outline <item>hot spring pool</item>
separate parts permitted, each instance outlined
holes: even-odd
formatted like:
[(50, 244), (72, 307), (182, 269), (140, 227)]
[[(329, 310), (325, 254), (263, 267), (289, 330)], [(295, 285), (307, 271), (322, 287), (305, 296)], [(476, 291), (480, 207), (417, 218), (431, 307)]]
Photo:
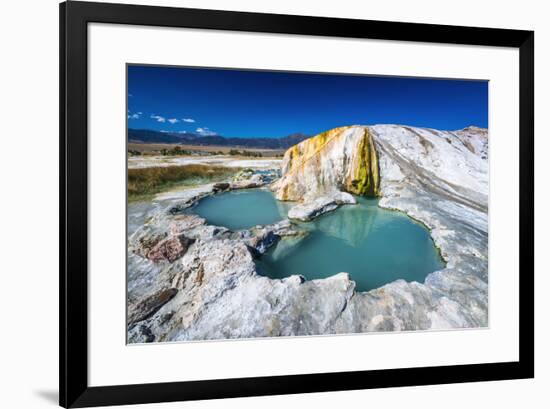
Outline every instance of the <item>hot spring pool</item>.
[(286, 218), (288, 210), (291, 206), (287, 203), (281, 202), (276, 200), (271, 192), (261, 189), (247, 189), (245, 190), (236, 190), (207, 197), (199, 201), (197, 205), (191, 209), (192, 212), (206, 219), (209, 224), (226, 227), (232, 230), (246, 229), (258, 225), (265, 225), (272, 224)]
[[(347, 205), (307, 223), (299, 223), (295, 226), (308, 232), (304, 237), (283, 239), (257, 260), (258, 273), (273, 278), (283, 278), (295, 274), (301, 274), (309, 280), (328, 277), (340, 272), (348, 272), (355, 282), (357, 291), (367, 291), (399, 279), (422, 282), (428, 274), (444, 267), (444, 263), (435, 247), (427, 229), (403, 213), (379, 208), (377, 199), (358, 198), (358, 205)], [(224, 226), (233, 230), (244, 229), (260, 224), (270, 224), (285, 218), (288, 210), (293, 204), (277, 201), (269, 191), (258, 189), (228, 192), (202, 199), (191, 211), (203, 217), (211, 224)]]

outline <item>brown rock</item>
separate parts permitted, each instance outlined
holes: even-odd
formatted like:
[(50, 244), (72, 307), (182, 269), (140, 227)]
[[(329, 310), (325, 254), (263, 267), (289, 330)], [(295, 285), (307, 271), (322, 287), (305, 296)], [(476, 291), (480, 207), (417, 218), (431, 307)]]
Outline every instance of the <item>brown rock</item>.
[(168, 288), (157, 292), (149, 296), (135, 305), (128, 313), (128, 324), (129, 326), (137, 322), (145, 320), (153, 315), (165, 304), (169, 301), (177, 294), (178, 290), (174, 288)]
[(229, 189), (230, 185), (230, 183), (224, 182), (219, 182), (221, 183), (216, 183), (213, 185), (213, 189), (215, 192), (222, 191)]
[(147, 258), (155, 262), (166, 261), (173, 262), (184, 255), (187, 251), (189, 247), (195, 240), (187, 238), (183, 235), (178, 236), (171, 236), (161, 241), (151, 249), (151, 251), (147, 254)]
[(188, 230), (192, 229), (205, 224), (206, 220), (196, 215), (188, 214), (181, 214), (173, 217), (170, 223), (170, 234), (176, 236), (181, 234)]
[(165, 232), (161, 233), (154, 233), (147, 232), (133, 240), (130, 246), (132, 252), (142, 257), (148, 257), (149, 252), (163, 240), (167, 235)]

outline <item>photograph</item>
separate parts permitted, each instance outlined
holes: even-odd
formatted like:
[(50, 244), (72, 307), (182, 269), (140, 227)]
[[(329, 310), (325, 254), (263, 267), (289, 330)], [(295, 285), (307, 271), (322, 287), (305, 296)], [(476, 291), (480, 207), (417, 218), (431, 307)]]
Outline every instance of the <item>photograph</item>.
[(548, 316), (550, 279), (545, 254), (549, 239), (550, 165), (545, 116), (549, 106), (550, 26), (542, 2), (461, 2), (454, 8), (443, 2), (274, 1), (172, 0), (34, 0), (4, 3), (2, 89), (4, 117), (2, 231), (3, 266), (1, 376), (0, 409), (94, 408), (209, 409), (353, 409), (368, 406), (405, 409), (547, 409), (550, 369)]
[(323, 73), (127, 64), (127, 340), (128, 344), (255, 338), (485, 328), (489, 326), (488, 289), (488, 204), (489, 185), (488, 80), (474, 80), (379, 76), (342, 73)]

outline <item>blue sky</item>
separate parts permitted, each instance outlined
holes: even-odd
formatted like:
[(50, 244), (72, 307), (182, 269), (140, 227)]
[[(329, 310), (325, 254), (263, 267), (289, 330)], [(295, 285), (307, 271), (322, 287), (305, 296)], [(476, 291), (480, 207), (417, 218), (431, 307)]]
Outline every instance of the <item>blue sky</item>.
[(470, 125), (488, 127), (488, 83), (484, 81), (442, 80), (411, 78), (259, 71), (169, 67), (130, 65), (128, 69), (128, 128), (174, 132), (191, 132), (204, 135), (217, 134), (229, 137), (281, 137), (297, 132), (313, 135), (335, 127), (347, 125), (399, 124), (448, 130), (460, 129)]

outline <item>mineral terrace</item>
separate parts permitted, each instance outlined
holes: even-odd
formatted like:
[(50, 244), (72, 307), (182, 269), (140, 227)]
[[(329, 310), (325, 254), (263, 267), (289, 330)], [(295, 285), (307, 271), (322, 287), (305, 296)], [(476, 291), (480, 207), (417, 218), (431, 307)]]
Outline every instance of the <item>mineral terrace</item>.
[[(181, 192), (152, 209), (143, 210), (144, 223), (130, 230), (128, 260), (128, 339), (129, 343), (256, 337), (483, 327), (488, 323), (488, 149), (487, 130), (473, 127), (453, 132), (393, 125), (339, 127), (304, 141), (286, 151), (280, 170), (274, 167), (272, 172), (245, 171), (237, 180), (199, 187)], [(302, 234), (293, 227), (292, 220), (310, 220), (343, 205), (353, 205), (356, 198), (351, 194), (380, 197), (380, 206), (404, 212), (427, 227), (447, 267), (429, 274), (423, 283), (399, 280), (368, 292), (355, 292), (355, 283), (345, 271), (328, 278), (309, 281), (296, 274), (280, 281), (257, 275), (254, 259), (279, 241)], [(253, 187), (270, 188), (277, 199), (296, 202), (289, 212), (290, 220), (240, 231), (231, 231), (223, 227), (208, 225), (205, 220), (185, 211), (206, 196), (233, 189), (244, 189)]]

